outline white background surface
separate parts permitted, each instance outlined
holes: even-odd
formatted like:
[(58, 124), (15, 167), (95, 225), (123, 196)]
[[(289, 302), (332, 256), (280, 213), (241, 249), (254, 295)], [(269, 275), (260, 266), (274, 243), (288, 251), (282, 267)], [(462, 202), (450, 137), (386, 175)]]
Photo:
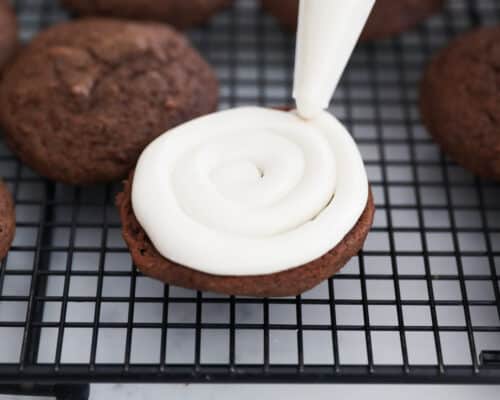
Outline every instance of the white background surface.
[[(391, 400), (401, 399), (410, 400), (429, 400), (449, 398), (455, 400), (463, 400), (474, 399), (483, 400), (498, 399), (500, 394), (500, 386), (421, 386), (407, 385), (302, 385), (94, 385), (91, 390), (90, 400), (112, 399), (129, 400), (149, 400), (164, 399), (187, 400), (252, 400), (256, 399), (263, 400), (284, 398), (290, 400), (306, 399), (317, 400), (348, 399), (352, 400), (363, 399), (376, 400), (380, 399)], [(0, 395), (0, 400), (18, 400), (19, 398)], [(23, 399), (35, 399), (26, 397)]]

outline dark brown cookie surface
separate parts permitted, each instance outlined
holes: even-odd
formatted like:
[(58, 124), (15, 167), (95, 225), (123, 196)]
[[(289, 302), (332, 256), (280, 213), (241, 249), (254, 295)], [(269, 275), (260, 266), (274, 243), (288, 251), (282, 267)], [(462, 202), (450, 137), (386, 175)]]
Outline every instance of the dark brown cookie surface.
[(11, 245), (15, 232), (15, 211), (13, 199), (9, 191), (4, 182), (0, 180), (0, 260), (2, 260), (6, 255)]
[(86, 0), (61, 0), (65, 6), (81, 15), (91, 15), (112, 16), (124, 18), (162, 21), (167, 22), (179, 28), (186, 28), (206, 21), (215, 13), (221, 9), (231, 4), (233, 0), (96, 0), (92, 1)]
[(76, 184), (87, 184), (125, 178), (144, 147), (155, 138), (170, 128), (188, 120), (215, 110), (218, 97), (218, 84), (213, 71), (182, 35), (163, 25), (126, 22), (108, 19), (87, 19), (55, 26), (42, 33), (26, 48), (6, 70), (0, 94), (0, 113), (7, 143), (23, 161), (41, 174), (55, 180)]
[[(385, 38), (402, 32), (410, 29), (417, 24), (431, 15), (437, 12), (443, 5), (443, 0), (377, 0), (360, 40), (369, 40)], [(295, 31), (298, 17), (298, 0), (261, 0), (263, 7), (273, 15), (287, 28)]]
[(9, 0), (0, 0), (0, 71), (13, 54), (15, 50), (17, 42), (17, 24), (15, 15), (8, 1)]
[(135, 264), (144, 274), (173, 285), (199, 290), (235, 295), (263, 297), (276, 297), (297, 295), (317, 285), (337, 272), (360, 250), (371, 227), (375, 209), (371, 193), (365, 210), (355, 226), (335, 248), (320, 258), (302, 266), (289, 270), (269, 275), (253, 276), (219, 276), (203, 273), (175, 263), (165, 258), (158, 253), (135, 217), (131, 203), (131, 188), (132, 184), (130, 179), (125, 184), (123, 192), (118, 195), (117, 202), (121, 219), (123, 236), (128, 246)]
[(466, 34), (458, 38), (436, 56), (427, 69), (421, 85), (420, 106), (423, 120), (431, 134), (445, 152), (461, 165), (480, 176), (500, 180), (500, 27), (486, 28)]

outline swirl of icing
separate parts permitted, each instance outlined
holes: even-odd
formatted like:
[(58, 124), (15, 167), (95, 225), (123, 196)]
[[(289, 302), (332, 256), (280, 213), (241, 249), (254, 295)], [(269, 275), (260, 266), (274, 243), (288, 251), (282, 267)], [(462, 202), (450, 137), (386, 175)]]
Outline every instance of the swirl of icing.
[(366, 206), (368, 197), (368, 182), (362, 159), (355, 143), (344, 127), (330, 113), (324, 112), (309, 121), (302, 120), (294, 111), (288, 112), (255, 107), (242, 107), (201, 117), (174, 128), (158, 138), (148, 146), (139, 159), (134, 175), (132, 191), (132, 204), (136, 217), (161, 255), (177, 263), (209, 274), (238, 276), (271, 274), (302, 265), (319, 258), (337, 245), (356, 224)]

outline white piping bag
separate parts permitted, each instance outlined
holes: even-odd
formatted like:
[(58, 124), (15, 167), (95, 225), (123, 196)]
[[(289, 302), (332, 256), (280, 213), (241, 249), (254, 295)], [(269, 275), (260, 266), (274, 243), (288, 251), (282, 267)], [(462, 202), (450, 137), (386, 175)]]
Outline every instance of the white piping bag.
[(296, 53), (293, 96), (296, 102), (297, 110), (300, 116), (305, 119), (311, 119), (323, 110), (328, 108), (329, 103), (372, 9), (376, 0), (300, 0)]

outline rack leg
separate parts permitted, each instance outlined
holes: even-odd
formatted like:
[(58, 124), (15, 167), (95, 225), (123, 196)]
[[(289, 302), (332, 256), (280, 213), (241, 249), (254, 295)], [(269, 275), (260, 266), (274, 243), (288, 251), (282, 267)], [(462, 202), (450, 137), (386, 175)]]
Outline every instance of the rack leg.
[(88, 400), (90, 392), (90, 384), (66, 385), (43, 385), (21, 384), (19, 385), (0, 385), (0, 394), (4, 394), (24, 396), (33, 396), (52, 397), (58, 400)]
[(56, 385), (54, 389), (55, 394), (57, 400), (88, 400), (90, 392), (90, 385), (86, 384), (81, 385)]

